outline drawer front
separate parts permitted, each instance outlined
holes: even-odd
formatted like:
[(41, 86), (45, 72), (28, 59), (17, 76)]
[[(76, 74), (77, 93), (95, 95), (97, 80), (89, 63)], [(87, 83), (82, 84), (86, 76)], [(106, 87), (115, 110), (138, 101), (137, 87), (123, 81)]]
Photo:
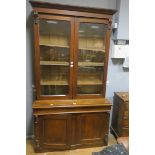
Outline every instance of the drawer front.
[(129, 111), (124, 111), (124, 115), (123, 113), (124, 117), (123, 115), (124, 119), (128, 119), (129, 117)]
[(127, 119), (123, 119), (122, 121), (123, 127), (128, 128), (129, 126), (129, 120)]
[(129, 102), (125, 102), (124, 105), (125, 103), (125, 110), (129, 111)]
[(123, 128), (120, 136), (124, 137), (128, 137), (129, 135), (129, 129), (127, 128)]

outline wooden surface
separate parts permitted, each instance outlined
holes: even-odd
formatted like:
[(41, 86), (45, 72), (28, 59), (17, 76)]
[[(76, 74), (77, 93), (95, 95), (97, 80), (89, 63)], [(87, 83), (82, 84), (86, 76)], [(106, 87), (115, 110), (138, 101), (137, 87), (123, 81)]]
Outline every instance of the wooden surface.
[(70, 47), (66, 45), (60, 45), (62, 44), (57, 45), (55, 44), (51, 44), (47, 43), (49, 44), (45, 43), (40, 43), (40, 46), (44, 46), (55, 47), (66, 48), (70, 48)]
[[(68, 85), (68, 81), (66, 80), (54, 80), (46, 81), (48, 80), (44, 81), (42, 80), (40, 83), (40, 85), (57, 85), (62, 86), (60, 85), (64, 86), (62, 85)], [(92, 81), (84, 80), (78, 80), (77, 83), (79, 85), (102, 85), (102, 80), (93, 79), (93, 81), (91, 80)]]
[(86, 80), (78, 80), (77, 83), (79, 85), (102, 85), (102, 80), (100, 80), (93, 78), (95, 79), (89, 80), (90, 79)]
[(50, 81), (42, 81), (41, 80), (40, 85), (57, 85), (61, 86), (68, 85), (68, 81), (66, 80), (67, 81), (63, 80), (52, 80)]
[(92, 113), (84, 114), (86, 113), (68, 114), (57, 114), (41, 115), (37, 116), (39, 121), (35, 123), (35, 151), (38, 152), (45, 152), (63, 150), (82, 148), (87, 147), (102, 146), (107, 145), (107, 141), (109, 122), (109, 113), (105, 112), (102, 112), (98, 113)]
[[(103, 146), (99, 147), (84, 148), (80, 149), (70, 150), (60, 151), (52, 152), (40, 153), (38, 154), (34, 152), (33, 141), (32, 139), (27, 139), (26, 142), (26, 154), (29, 155), (46, 155), (44, 154), (49, 155), (92, 155), (92, 152), (97, 152), (101, 151), (104, 147)], [(109, 134), (108, 137), (108, 146), (112, 145), (117, 144), (117, 142), (115, 138), (114, 138), (112, 134)]]
[(94, 62), (78, 62), (78, 66), (104, 66), (104, 63)]
[(65, 62), (57, 61), (40, 61), (40, 65), (58, 65), (62, 66), (60, 65), (64, 66), (68, 66), (69, 64), (69, 62)]
[(104, 113), (88, 114), (82, 114), (77, 116), (77, 126), (76, 130), (77, 136), (76, 134), (77, 143), (82, 145), (89, 144), (93, 145), (93, 143), (97, 144), (105, 145), (105, 139), (104, 139), (106, 135), (108, 135), (109, 116), (109, 113), (103, 112)]
[[(111, 103), (105, 98), (105, 93), (107, 74), (108, 61), (110, 40), (111, 24), (112, 15), (117, 11), (113, 10), (101, 9), (94, 8), (90, 8), (56, 4), (52, 3), (36, 2), (30, 1), (33, 8), (34, 15), (35, 53), (35, 77), (37, 93), (36, 96), (37, 96), (32, 106), (33, 110), (34, 121), (35, 147), (36, 152), (43, 152), (88, 147), (100, 146), (107, 145), (107, 137), (109, 125), (109, 116), (111, 109)], [(78, 62), (78, 57), (79, 47), (81, 51), (82, 50), (86, 50), (99, 51), (105, 54), (105, 59), (104, 63), (100, 63), (80, 62), (79, 65), (86, 66), (90, 65), (95, 66), (104, 66), (104, 78), (100, 81), (79, 80), (78, 84), (83, 85), (87, 84), (91, 85), (96, 84), (102, 84), (103, 90), (101, 94), (90, 94), (83, 95), (77, 94), (77, 82)], [(70, 65), (69, 74), (69, 82), (59, 81), (59, 84), (64, 85), (69, 84), (69, 93), (66, 95), (57, 95), (53, 96), (47, 95), (41, 95), (41, 85), (53, 84), (57, 84), (56, 81), (40, 81), (41, 77), (40, 76), (41, 74), (40, 65)], [(106, 40), (103, 39), (103, 42), (100, 40), (97, 48), (94, 44), (93, 48), (89, 41), (88, 46), (79, 46), (79, 27), (81, 23), (89, 23), (104, 24), (108, 27), (106, 35)], [(40, 28), (39, 20), (53, 20), (68, 21), (71, 27), (70, 42), (63, 36), (59, 38), (60, 37), (49, 36), (50, 38), (52, 37), (52, 46), (48, 39), (48, 33), (47, 35), (40, 37)], [(59, 62), (50, 62), (40, 61), (40, 46), (51, 46), (51, 48), (56, 46), (62, 48), (69, 48), (69, 63)], [(58, 45), (56, 41), (59, 39), (60, 44)], [(127, 122), (124, 121), (125, 126)], [(105, 47), (103, 46), (105, 42)]]
[(43, 106), (45, 105), (49, 105), (54, 106), (52, 105), (65, 106), (73, 106), (71, 105), (76, 106), (94, 106), (99, 105), (97, 106), (111, 105), (111, 103), (108, 99), (104, 98), (101, 98), (97, 99), (69, 99), (65, 100), (67, 99), (63, 100), (62, 99), (58, 100), (35, 100), (33, 103), (33, 108), (38, 107), (38, 108)]
[[(48, 42), (46, 37), (49, 37), (49, 35), (40, 37), (40, 45), (43, 46), (55, 46), (63, 48), (70, 47), (69, 56), (70, 54), (69, 62), (53, 61), (40, 61), (40, 57), (39, 38), (39, 23), (35, 23), (35, 40), (36, 44), (35, 49), (35, 55), (36, 53), (35, 59), (36, 63), (35, 64), (36, 79), (37, 99), (55, 99), (59, 97), (53, 95), (49, 96), (43, 95), (40, 94), (41, 90), (41, 85), (48, 85), (52, 84), (52, 86), (55, 82), (55, 85), (65, 85), (69, 84), (69, 93), (66, 95), (61, 96), (62, 99), (71, 98), (92, 98), (101, 97), (105, 97), (107, 73), (108, 62), (110, 38), (110, 30), (107, 30), (106, 37), (106, 43), (104, 48), (97, 49), (94, 44), (94, 46), (94, 48), (90, 48), (92, 46), (93, 46), (91, 43), (89, 46), (88, 50), (91, 49), (92, 51), (95, 49), (101, 51), (101, 49), (104, 49), (105, 53), (105, 61), (103, 62), (78, 62), (78, 53), (79, 49), (78, 45), (79, 39), (79, 34), (78, 32), (80, 23), (84, 22), (95, 23), (104, 23), (104, 20), (91, 18), (92, 19), (86, 18), (81, 18), (65, 17), (64, 20), (62, 16), (50, 15), (49, 15), (45, 15), (39, 14), (39, 16), (45, 19), (58, 20), (62, 21), (63, 20), (70, 22), (71, 26), (71, 30), (70, 43), (67, 43), (66, 40), (67, 38), (63, 36), (59, 37), (53, 36), (52, 34), (53, 41), (52, 43)], [(65, 66), (69, 66), (69, 80), (68, 82), (64, 81), (41, 81), (40, 83), (40, 65), (44, 66), (47, 65)], [(104, 67), (103, 71), (104, 75), (104, 77), (101, 81), (96, 79), (92, 79), (91, 83), (89, 79), (80, 80), (79, 79), (77, 83), (77, 78), (78, 66), (84, 67), (87, 66), (98, 67), (102, 66)], [(103, 89), (102, 90), (101, 94), (97, 95), (90, 94), (82, 95), (77, 94), (77, 84), (82, 85), (95, 85), (95, 84), (99, 85), (101, 84)], [(99, 42), (101, 46), (103, 46), (101, 42), (101, 39), (99, 39)], [(106, 24), (108, 23), (110, 27), (111, 23), (109, 20)], [(60, 44), (56, 43), (56, 40), (59, 40)], [(70, 64), (73, 63), (73, 65)]]
[(71, 119), (70, 115), (66, 114), (67, 115), (45, 115), (40, 117), (40, 124), (42, 128), (39, 130), (41, 130), (40, 141), (41, 148), (49, 150), (54, 149), (61, 150), (68, 149), (70, 148), (71, 132)]
[(110, 41), (110, 37), (111, 31), (110, 26), (111, 28), (111, 23), (109, 23), (109, 28), (106, 33), (106, 42), (105, 49), (106, 47), (105, 52), (105, 56), (104, 67), (104, 71), (103, 86), (103, 90), (102, 88), (103, 92), (102, 95), (103, 93), (103, 97), (105, 97), (106, 91), (106, 85), (107, 77), (108, 65), (109, 55)]
[(42, 2), (38, 1), (39, 2), (30, 0), (30, 2), (32, 6), (32, 7), (45, 8), (51, 8), (61, 10), (61, 9), (65, 9), (70, 11), (89, 12), (95, 13), (106, 14), (112, 15), (117, 12), (116, 10), (108, 9), (95, 8), (79, 6), (67, 5), (55, 3)]
[(121, 99), (125, 102), (128, 102), (129, 100), (129, 93), (127, 92), (116, 92), (115, 94)]
[(112, 118), (111, 129), (115, 136), (118, 137), (124, 137), (129, 136), (129, 101), (128, 92), (116, 92), (118, 93), (113, 93), (115, 94), (114, 97), (113, 109)]

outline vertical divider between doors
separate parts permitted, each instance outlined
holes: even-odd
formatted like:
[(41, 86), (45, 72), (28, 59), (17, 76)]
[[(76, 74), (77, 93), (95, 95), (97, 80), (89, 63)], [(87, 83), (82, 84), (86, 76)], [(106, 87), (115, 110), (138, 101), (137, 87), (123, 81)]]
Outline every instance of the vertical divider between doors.
[(74, 18), (71, 18), (71, 36), (70, 41), (71, 39), (70, 43), (71, 47), (70, 45), (70, 58), (69, 62), (70, 60), (69, 64), (70, 72), (69, 87), (69, 95), (71, 99), (73, 96), (73, 74), (74, 70), (72, 66), (71, 68), (71, 62), (74, 62), (73, 58), (74, 44)]
[(78, 18), (75, 17), (74, 20), (74, 48), (73, 55), (74, 63), (74, 67), (73, 82), (73, 98), (76, 98), (77, 94), (76, 96), (77, 90), (77, 77), (78, 63), (78, 33), (79, 23)]

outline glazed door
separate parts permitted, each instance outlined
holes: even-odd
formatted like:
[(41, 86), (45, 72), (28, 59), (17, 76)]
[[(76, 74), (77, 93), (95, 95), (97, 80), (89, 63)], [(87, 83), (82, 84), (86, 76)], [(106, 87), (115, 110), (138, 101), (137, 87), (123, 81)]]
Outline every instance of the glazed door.
[(36, 38), (38, 42), (36, 40), (36, 50), (37, 48), (36, 55), (36, 66), (38, 66), (38, 68), (36, 68), (36, 73), (37, 79), (36, 84), (38, 88), (37, 89), (37, 98), (40, 99), (44, 99), (71, 98), (72, 96), (72, 74), (73, 70), (72, 69), (73, 57), (72, 53), (73, 49), (73, 36), (74, 26), (72, 18), (68, 17), (51, 16), (47, 15), (39, 15), (39, 20), (38, 24), (35, 25), (36, 34), (38, 34)]
[(75, 86), (74, 93), (74, 97), (77, 98), (89, 98), (104, 97), (105, 95), (106, 76), (108, 59), (109, 47), (109, 42), (110, 32), (108, 29), (108, 21), (106, 20), (90, 19), (81, 18), (77, 18), (79, 19), (76, 19), (76, 24), (75, 28), (76, 38), (75, 42), (76, 46), (75, 51), (75, 65), (76, 71), (74, 84)]

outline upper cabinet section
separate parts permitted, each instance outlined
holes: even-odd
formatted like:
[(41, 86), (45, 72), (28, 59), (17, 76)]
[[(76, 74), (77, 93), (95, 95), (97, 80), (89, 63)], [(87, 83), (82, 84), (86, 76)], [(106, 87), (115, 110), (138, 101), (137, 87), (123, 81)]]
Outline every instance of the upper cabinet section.
[(105, 96), (105, 92), (106, 84), (108, 61), (111, 24), (112, 14), (115, 13), (115, 10), (100, 9), (94, 8), (89, 8), (72, 6), (55, 4), (38, 2), (31, 2), (33, 8), (34, 14), (35, 58), (35, 80), (37, 99), (62, 99), (85, 98), (100, 98)]
[(34, 10), (35, 10), (39, 13), (57, 14), (75, 16), (83, 17), (81, 16), (87, 17), (106, 18), (106, 19), (109, 18), (111, 19), (112, 15), (116, 13), (116, 10), (111, 9), (107, 9), (88, 7), (73, 6), (69, 5), (60, 4), (56, 3), (52, 3), (37, 1), (30, 1), (31, 4)]

